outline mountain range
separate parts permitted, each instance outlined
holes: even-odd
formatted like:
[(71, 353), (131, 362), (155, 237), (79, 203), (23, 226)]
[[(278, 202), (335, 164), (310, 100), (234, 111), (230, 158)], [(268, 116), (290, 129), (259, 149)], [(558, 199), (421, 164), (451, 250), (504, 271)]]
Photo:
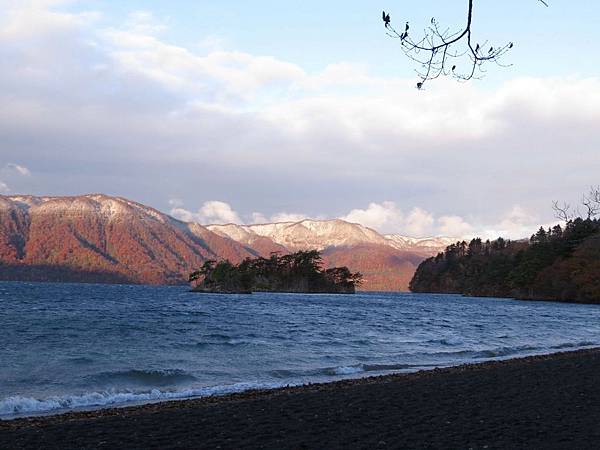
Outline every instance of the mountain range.
[(442, 237), (418, 239), (399, 235), (383, 235), (367, 227), (337, 219), (246, 225), (205, 225), (180, 221), (153, 208), (123, 198), (96, 194), (69, 197), (17, 196), (0, 196), (0, 280), (108, 282), (113, 283), (177, 284), (186, 282), (188, 273), (208, 259), (227, 259), (236, 263), (248, 257), (269, 256), (271, 252), (287, 253), (299, 250), (320, 249), (326, 266), (346, 266), (365, 275), (364, 290), (405, 290), (418, 264), (427, 257), (437, 253), (456, 240)]

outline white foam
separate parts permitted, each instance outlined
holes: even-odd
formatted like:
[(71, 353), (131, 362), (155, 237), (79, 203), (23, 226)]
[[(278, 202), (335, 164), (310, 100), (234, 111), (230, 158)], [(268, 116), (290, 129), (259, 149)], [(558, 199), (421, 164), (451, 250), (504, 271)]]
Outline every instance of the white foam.
[(77, 395), (55, 396), (44, 399), (37, 399), (29, 397), (15, 396), (9, 397), (0, 401), (0, 416), (22, 416), (40, 414), (65, 410), (90, 408), (95, 407), (124, 405), (130, 403), (149, 402), (211, 396), (224, 395), (257, 389), (272, 389), (289, 385), (289, 383), (252, 383), (248, 382), (221, 386), (213, 386), (189, 389), (178, 391), (163, 391), (156, 389), (145, 392), (120, 392), (114, 391), (94, 392)]
[(364, 368), (363, 367), (355, 366), (341, 366), (343, 367), (338, 367), (334, 369), (334, 373), (337, 375), (349, 375), (364, 372)]

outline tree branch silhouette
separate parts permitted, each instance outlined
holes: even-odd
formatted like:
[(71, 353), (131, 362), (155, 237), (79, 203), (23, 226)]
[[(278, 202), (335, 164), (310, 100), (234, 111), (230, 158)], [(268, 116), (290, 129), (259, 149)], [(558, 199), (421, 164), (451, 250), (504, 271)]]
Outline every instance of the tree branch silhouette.
[[(473, 40), (472, 31), (474, 0), (468, 0), (467, 18), (465, 27), (457, 31), (452, 32), (449, 28), (441, 28), (434, 16), (431, 20), (429, 26), (425, 28), (423, 37), (414, 40), (407, 21), (402, 32), (398, 32), (392, 25), (390, 14), (384, 11), (382, 16), (387, 35), (392, 38), (400, 40), (401, 48), (405, 55), (420, 66), (416, 71), (420, 79), (416, 87), (421, 90), (426, 82), (444, 76), (451, 76), (460, 81), (466, 81), (476, 78), (480, 78), (485, 72), (484, 63), (492, 62), (502, 67), (511, 66), (501, 64), (500, 59), (514, 46), (512, 42), (499, 46), (490, 45), (488, 41), (478, 42)], [(464, 58), (469, 62), (463, 69), (457, 67)], [(543, 0), (537, 0), (547, 7), (547, 3)]]
[[(600, 186), (591, 186), (588, 193), (582, 195), (581, 202), (587, 219), (592, 219), (600, 215)], [(579, 207), (572, 208), (571, 205), (565, 202), (561, 204), (557, 201), (553, 201), (553, 209), (556, 218), (563, 221), (568, 222), (582, 216), (582, 213)]]

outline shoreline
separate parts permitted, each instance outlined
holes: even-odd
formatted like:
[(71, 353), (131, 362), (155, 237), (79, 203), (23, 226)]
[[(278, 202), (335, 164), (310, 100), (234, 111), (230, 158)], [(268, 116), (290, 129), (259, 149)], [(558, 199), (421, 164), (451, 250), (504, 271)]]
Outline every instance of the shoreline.
[[(464, 402), (467, 409), (474, 405), (483, 423), (527, 420), (519, 416), (520, 409), (539, 427), (557, 427), (567, 434), (578, 429), (571, 422), (592, 420), (595, 426), (600, 418), (600, 392), (595, 393), (600, 377), (600, 348), (587, 349), (462, 365), (452, 367), (263, 390), (253, 390), (227, 395), (148, 403), (140, 405), (67, 412), (50, 415), (0, 420), (0, 448), (58, 447), (61, 442), (53, 440), (54, 433), (79, 433), (74, 447), (95, 447), (99, 443), (93, 440), (99, 435), (116, 445), (125, 435), (113, 434), (114, 428), (153, 430), (162, 438), (191, 443), (188, 433), (198, 425), (206, 442), (229, 442), (248, 447), (260, 447), (267, 441), (267, 448), (297, 448), (297, 443), (306, 442), (309, 449), (314, 447), (312, 432), (315, 426), (323, 430), (315, 436), (329, 448), (349, 445), (340, 429), (354, 423), (352, 437), (363, 427), (357, 446), (378, 447), (380, 441), (377, 429), (391, 419), (389, 426), (410, 416), (418, 422), (428, 423), (452, 416), (450, 424), (457, 420), (468, 428), (473, 424), (473, 410), (468, 414), (454, 407)], [(549, 421), (539, 421), (539, 415), (554, 403), (563, 409)], [(146, 447), (151, 436), (136, 433), (137, 439), (126, 445), (132, 448)], [(398, 436), (408, 433), (403, 442), (418, 439), (410, 447), (418, 447), (419, 434), (403, 427)], [(277, 439), (277, 444), (268, 444), (274, 436), (268, 430), (286, 428), (285, 438)], [(466, 445), (472, 437), (459, 433), (451, 446)], [(540, 439), (539, 433), (529, 424), (528, 430)], [(588, 433), (584, 437), (590, 442), (600, 442), (600, 429), (595, 440), (589, 441)], [(564, 410), (569, 402), (574, 403), (571, 413)], [(237, 414), (244, 427), (231, 418)], [(189, 429), (179, 427), (180, 422), (189, 424)], [(426, 434), (431, 440), (436, 427)], [(447, 431), (435, 439), (447, 438)], [(494, 417), (486, 418), (485, 410)], [(95, 431), (81, 434), (83, 429)]]
[[(600, 301), (596, 300), (564, 300), (553, 298), (518, 296), (498, 296), (489, 294), (479, 293), (448, 292), (431, 292), (421, 291), (415, 292), (408, 290), (410, 291), (401, 291), (397, 293), (407, 293), (417, 295), (454, 295), (466, 298), (496, 299), (501, 300), (513, 300), (523, 302), (542, 302), (566, 304), (581, 305), (600, 305)], [(367, 291), (371, 293), (376, 291)], [(361, 292), (367, 292), (366, 290)]]
[[(439, 373), (443, 371), (466, 370), (472, 368), (478, 368), (498, 363), (550, 357), (557, 355), (591, 351), (600, 353), (600, 346), (589, 345), (574, 349), (558, 349), (549, 353), (532, 354), (523, 356), (498, 356), (476, 362), (458, 363), (443, 365), (436, 365), (424, 364), (405, 369), (391, 370), (369, 375), (367, 371), (360, 371), (347, 374), (338, 379), (323, 381), (310, 381), (304, 382), (294, 381), (275, 383), (254, 381), (222, 386), (207, 386), (191, 390), (202, 391), (208, 391), (213, 393), (200, 393), (180, 396), (139, 399), (122, 402), (109, 403), (26, 412), (13, 415), (0, 415), (0, 430), (3, 423), (18, 421), (32, 421), (36, 419), (49, 419), (61, 416), (74, 416), (105, 415), (113, 415), (121, 413), (125, 410), (142, 410), (155, 405), (187, 403), (216, 403), (233, 399), (253, 398), (258, 395), (276, 394), (280, 391), (285, 392), (300, 391), (310, 389), (326, 390), (330, 388), (334, 389), (339, 386), (374, 383), (412, 376), (424, 376), (430, 373)], [(225, 392), (218, 392), (221, 388)], [(174, 394), (180, 393), (175, 390)]]

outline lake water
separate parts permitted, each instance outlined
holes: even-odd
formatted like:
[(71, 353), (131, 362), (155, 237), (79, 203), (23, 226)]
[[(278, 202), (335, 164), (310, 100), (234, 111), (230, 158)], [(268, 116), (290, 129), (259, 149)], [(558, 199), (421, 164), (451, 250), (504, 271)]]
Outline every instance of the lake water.
[(600, 345), (600, 307), (596, 306), (404, 293), (361, 293), (354, 295), (307, 295), (285, 294), (224, 295), (193, 294), (183, 287), (128, 286), (80, 284), (0, 283), (0, 418), (59, 412), (76, 408), (87, 408), (228, 393), (248, 389), (334, 380), (543, 353)]

